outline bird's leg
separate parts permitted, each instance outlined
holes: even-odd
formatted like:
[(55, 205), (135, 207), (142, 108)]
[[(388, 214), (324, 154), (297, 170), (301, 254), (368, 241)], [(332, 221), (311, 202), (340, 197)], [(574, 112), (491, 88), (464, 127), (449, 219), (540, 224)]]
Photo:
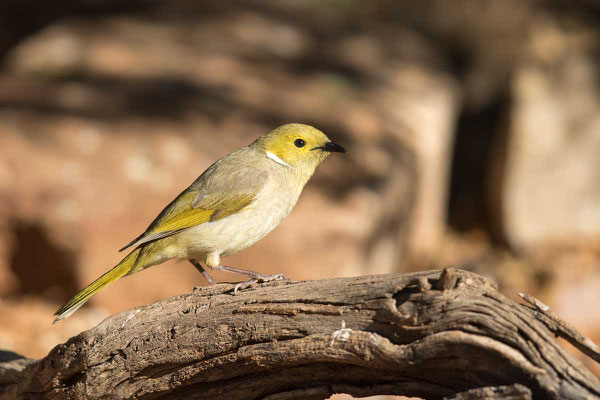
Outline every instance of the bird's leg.
[(261, 282), (270, 282), (268, 281), (287, 279), (282, 273), (279, 273), (271, 275), (263, 275), (257, 272), (223, 265), (219, 265), (213, 268), (214, 269), (229, 272), (245, 275), (251, 278), (249, 281), (243, 282), (238, 283), (234, 289), (234, 295), (238, 293), (236, 291), (247, 288), (256, 283)]
[(190, 263), (202, 274), (209, 283), (211, 285), (213, 285), (217, 283), (207, 272), (199, 262), (193, 259), (189, 259)]

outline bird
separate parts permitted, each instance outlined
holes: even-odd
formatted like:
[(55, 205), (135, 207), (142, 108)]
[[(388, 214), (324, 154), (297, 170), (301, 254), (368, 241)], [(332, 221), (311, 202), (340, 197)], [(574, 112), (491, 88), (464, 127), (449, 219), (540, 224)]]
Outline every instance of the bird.
[(86, 287), (55, 312), (55, 323), (71, 315), (100, 290), (118, 279), (172, 259), (187, 260), (198, 270), (211, 285), (216, 283), (205, 269), (225, 271), (245, 275), (251, 279), (235, 286), (233, 294), (254, 284), (285, 278), (282, 274), (264, 275), (253, 271), (222, 265), (221, 258), (231, 255), (252, 245), (273, 230), (293, 209), (303, 189), (318, 165), (334, 152), (347, 153), (343, 147), (334, 143), (321, 131), (311, 126), (298, 123), (289, 123), (281, 126), (260, 137), (248, 145), (226, 155), (215, 162), (200, 175), (195, 181), (164, 208), (144, 232), (120, 250), (134, 248), (118, 264)]

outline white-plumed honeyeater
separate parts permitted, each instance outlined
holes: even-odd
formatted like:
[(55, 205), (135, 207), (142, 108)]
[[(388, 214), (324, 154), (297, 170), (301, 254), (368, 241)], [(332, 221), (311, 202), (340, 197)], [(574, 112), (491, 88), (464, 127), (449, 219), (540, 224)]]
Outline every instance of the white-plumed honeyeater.
[(214, 163), (166, 207), (142, 234), (122, 249), (135, 247), (120, 263), (89, 285), (56, 312), (56, 322), (69, 316), (101, 289), (120, 278), (172, 259), (185, 259), (190, 261), (212, 285), (216, 283), (208, 274), (200, 262), (210, 269), (244, 274), (252, 279), (236, 285), (234, 293), (255, 283), (284, 278), (282, 274), (266, 275), (251, 271), (221, 265), (221, 257), (231, 255), (255, 243), (276, 227), (290, 212), (296, 203), (303, 188), (319, 164), (332, 152), (345, 152), (344, 148), (330, 141), (326, 135), (313, 127), (301, 124), (286, 124), (272, 131), (248, 145), (225, 156)]

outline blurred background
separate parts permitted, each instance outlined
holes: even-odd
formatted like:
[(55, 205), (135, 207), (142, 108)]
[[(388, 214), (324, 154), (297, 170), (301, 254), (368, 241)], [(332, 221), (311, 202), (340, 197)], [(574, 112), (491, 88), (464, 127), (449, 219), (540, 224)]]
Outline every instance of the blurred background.
[[(185, 292), (207, 283), (188, 262), (169, 262), (114, 283), (67, 320), (52, 326), (54, 310), (121, 259), (118, 249), (141, 233), (161, 209), (215, 160), (287, 121), (312, 124), (349, 150), (347, 155), (332, 155), (316, 172), (290, 216), (271, 234), (252, 247), (226, 260), (227, 264), (268, 273), (282, 272), (294, 280), (314, 279), (456, 267), (474, 271), (495, 280), (504, 294), (516, 300), (518, 291), (537, 296), (593, 340), (600, 342), (600, 277), (600, 5), (593, 0), (422, 0), (416, 1), (356, 0), (216, 1), (82, 0), (3, 0), (0, 9), (0, 348), (36, 357), (113, 313)], [(235, 281), (243, 277), (213, 273), (218, 280)]]

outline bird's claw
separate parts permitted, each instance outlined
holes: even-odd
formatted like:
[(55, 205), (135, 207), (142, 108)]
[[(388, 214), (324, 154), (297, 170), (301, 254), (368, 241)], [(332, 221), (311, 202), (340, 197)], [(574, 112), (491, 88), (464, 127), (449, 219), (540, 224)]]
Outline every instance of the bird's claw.
[(254, 279), (251, 279), (247, 281), (238, 283), (235, 287), (233, 292), (236, 296), (238, 291), (248, 288), (256, 283), (263, 282), (268, 282), (278, 280), (282, 280), (289, 279), (285, 275), (281, 273), (270, 275), (262, 275)]
[(258, 282), (258, 280), (256, 279), (251, 279), (251, 280), (243, 282), (238, 283), (235, 287), (233, 292), (235, 296), (236, 295), (237, 295), (238, 290), (242, 290), (249, 287), (254, 284)]

